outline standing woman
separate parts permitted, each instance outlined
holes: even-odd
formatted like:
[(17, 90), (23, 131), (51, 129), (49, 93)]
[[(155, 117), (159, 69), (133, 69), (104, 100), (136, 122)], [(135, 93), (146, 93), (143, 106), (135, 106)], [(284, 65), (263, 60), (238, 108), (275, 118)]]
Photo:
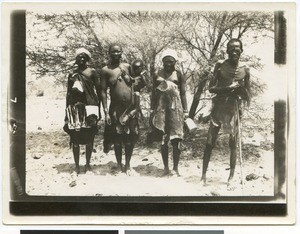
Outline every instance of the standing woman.
[[(121, 62), (122, 54), (122, 47), (118, 44), (111, 44), (109, 50), (110, 62), (101, 70), (100, 77), (102, 102), (106, 125), (105, 124), (103, 148), (105, 153), (108, 153), (110, 149), (110, 145), (113, 144), (117, 163), (117, 169), (120, 173), (124, 171), (129, 177), (133, 172), (130, 166), (131, 157), (133, 153), (134, 146), (138, 138), (139, 133), (138, 118), (137, 110), (133, 100), (134, 98), (134, 86), (133, 88), (134, 81), (129, 74), (129, 64)], [(125, 150), (125, 168), (123, 171), (122, 158), (123, 145)], [(111, 102), (108, 110), (108, 88)]]
[[(179, 177), (178, 165), (181, 152), (180, 147), (180, 143), (183, 138), (183, 127), (184, 121), (188, 116), (185, 83), (185, 78), (179, 70), (175, 69), (175, 65), (178, 59), (176, 51), (168, 49), (163, 52), (162, 56), (163, 68), (157, 72), (154, 78), (152, 102), (151, 101), (152, 116), (150, 121), (152, 126), (159, 132), (162, 138), (161, 152), (164, 166), (164, 175), (175, 174)], [(168, 143), (170, 140), (173, 148), (173, 171), (170, 173), (168, 161)]]
[(84, 48), (76, 49), (76, 55), (75, 70), (69, 74), (68, 79), (66, 103), (66, 113), (64, 129), (70, 136), (70, 145), (72, 145), (76, 173), (79, 174), (80, 170), (79, 166), (80, 150), (80, 145), (86, 145), (86, 160), (85, 171), (91, 171), (90, 161), (92, 153), (95, 135), (98, 131), (97, 127), (97, 123), (100, 118), (100, 82), (96, 70), (87, 66), (87, 62), (92, 58), (90, 52)]

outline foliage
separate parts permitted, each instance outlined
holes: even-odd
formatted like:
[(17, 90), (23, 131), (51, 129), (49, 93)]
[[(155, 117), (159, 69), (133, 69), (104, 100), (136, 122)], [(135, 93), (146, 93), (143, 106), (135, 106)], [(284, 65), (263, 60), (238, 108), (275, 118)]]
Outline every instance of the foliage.
[[(226, 50), (226, 44), (230, 38), (238, 38), (256, 44), (261, 37), (271, 37), (273, 32), (273, 14), (266, 12), (219, 12), (215, 11), (209, 12), (155, 12), (143, 11), (121, 12), (71, 11), (60, 14), (56, 13), (43, 14), (35, 12), (29, 12), (27, 16), (27, 46), (28, 68), (38, 77), (48, 75), (52, 76), (55, 82), (64, 84), (66, 75), (72, 68), (74, 64), (74, 53), (77, 47), (85, 47), (91, 52), (92, 56), (91, 66), (99, 69), (107, 63), (107, 48), (112, 43), (120, 43), (123, 47), (125, 61), (130, 62), (137, 58), (144, 60), (149, 77), (153, 77), (155, 70), (160, 64), (160, 54), (167, 47), (177, 50), (181, 58), (178, 65), (186, 77), (188, 89), (194, 96), (191, 112), (192, 118), (196, 113), (206, 81), (210, 79), (212, 70), (216, 61), (225, 58)], [(246, 50), (241, 59), (254, 69), (261, 69), (263, 65), (257, 57), (247, 55)], [(252, 82), (254, 88), (261, 88), (261, 82), (259, 77)], [(147, 93), (151, 88), (151, 79), (149, 79)], [(264, 90), (256, 89), (256, 94)]]

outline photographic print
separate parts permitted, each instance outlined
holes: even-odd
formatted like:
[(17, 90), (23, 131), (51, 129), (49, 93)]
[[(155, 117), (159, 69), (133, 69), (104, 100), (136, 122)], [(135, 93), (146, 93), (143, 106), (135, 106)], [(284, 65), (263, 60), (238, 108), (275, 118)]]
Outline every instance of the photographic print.
[[(27, 11), (26, 17), (26, 185), (27, 195), (82, 196), (274, 196), (274, 99), (285, 92), (285, 80), (274, 80), (274, 12), (208, 12), (153, 11), (107, 12), (96, 11), (34, 12)], [(76, 122), (74, 113), (66, 108), (72, 101), (65, 99), (72, 88), (69, 83), (80, 84), (71, 80), (79, 66), (78, 58), (80, 54), (87, 56), (86, 73), (95, 72), (86, 79), (98, 79), (98, 84), (92, 84), (94, 100), (87, 104), (93, 105), (100, 110), (95, 131), (91, 128), (71, 126), (70, 122)], [(236, 65), (231, 66), (228, 52), (232, 46), (239, 46)], [(233, 89), (219, 93), (210, 92), (210, 87), (223, 83)], [(170, 69), (163, 62), (169, 56), (174, 63)], [(203, 164), (209, 161), (206, 178), (203, 178)], [(236, 91), (232, 82), (243, 83), (244, 87)], [(120, 118), (130, 116), (132, 111), (134, 116), (124, 124)], [(231, 93), (236, 93), (238, 99), (229, 100)], [(68, 129), (63, 131), (64, 121), (69, 123)], [(112, 123), (108, 131), (107, 115)], [(130, 79), (136, 79), (137, 85), (130, 83)], [(81, 143), (77, 137), (87, 138)], [(121, 77), (124, 68), (124, 85)], [(165, 92), (167, 97), (158, 97)], [(171, 105), (170, 114), (166, 105)], [(226, 179), (234, 173), (233, 179)], [(130, 107), (130, 98), (134, 104)], [(157, 79), (164, 79), (161, 84)], [(120, 98), (127, 98), (124, 103)], [(95, 145), (88, 145), (93, 140)], [(219, 80), (212, 84), (213, 79)], [(168, 98), (174, 98), (172, 103)]]
[[(10, 37), (15, 38), (11, 60), (19, 69), (13, 70), (9, 93), (10, 170), (11, 201), (42, 201), (145, 202), (171, 202), (175, 201), (194, 202), (255, 203), (267, 204), (274, 203), (287, 205), (288, 195), (288, 173), (293, 178), (294, 168), (289, 168), (294, 159), (293, 141), (288, 141), (289, 124), (293, 124), (294, 112), (290, 112), (289, 102), (294, 103), (294, 92), (291, 87), (295, 78), (289, 51), (294, 42), (294, 15), (289, 15), (291, 8), (270, 7), (255, 5), (249, 8), (242, 4), (235, 9), (230, 4), (213, 8), (199, 4), (162, 4), (161, 10), (149, 3), (144, 6), (132, 3), (125, 5), (114, 4), (77, 7), (46, 8), (32, 7), (26, 8), (17, 24), (20, 29), (13, 29)], [(281, 211), (286, 214), (286, 207)]]

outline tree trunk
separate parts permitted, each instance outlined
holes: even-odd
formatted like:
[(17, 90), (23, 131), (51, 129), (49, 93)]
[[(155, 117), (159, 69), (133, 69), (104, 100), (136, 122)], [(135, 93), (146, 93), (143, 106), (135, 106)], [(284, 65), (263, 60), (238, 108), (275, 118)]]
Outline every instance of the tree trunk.
[[(219, 31), (216, 41), (212, 50), (210, 54), (210, 60), (212, 60), (215, 56), (218, 50), (219, 46), (221, 42), (221, 40), (224, 34), (224, 29), (222, 25), (219, 29)], [(225, 12), (222, 17), (222, 20), (221, 21), (223, 25), (225, 21), (228, 14), (229, 13)]]
[(197, 87), (197, 90), (195, 94), (194, 95), (193, 101), (189, 112), (189, 117), (193, 119), (195, 117), (196, 111), (200, 101), (200, 97), (202, 93), (207, 81), (208, 81), (208, 77), (204, 74), (204, 75), (200, 81)]
[(155, 90), (154, 87), (155, 83), (154, 85), (155, 69), (156, 71), (155, 66), (155, 60), (156, 54), (154, 54), (151, 56), (150, 63), (150, 76), (152, 80), (152, 85), (151, 100), (151, 109), (154, 108), (154, 104), (153, 101), (155, 93), (154, 90)]

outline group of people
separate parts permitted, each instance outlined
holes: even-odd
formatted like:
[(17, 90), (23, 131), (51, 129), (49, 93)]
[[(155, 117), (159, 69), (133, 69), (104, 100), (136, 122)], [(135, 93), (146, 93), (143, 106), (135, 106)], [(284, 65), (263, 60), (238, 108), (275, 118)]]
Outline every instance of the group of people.
[[(137, 59), (130, 64), (122, 62), (122, 47), (116, 43), (109, 46), (109, 62), (99, 73), (87, 65), (92, 56), (88, 50), (81, 48), (76, 51), (76, 66), (73, 72), (69, 74), (66, 104), (66, 113), (64, 129), (70, 136), (70, 145), (73, 150), (76, 172), (80, 172), (79, 166), (80, 144), (86, 145), (86, 160), (85, 171), (91, 170), (90, 161), (93, 149), (94, 139), (98, 129), (97, 124), (101, 117), (100, 112), (100, 106), (102, 102), (105, 122), (103, 146), (103, 150), (106, 154), (113, 146), (118, 168), (122, 172), (130, 176), (131, 172), (130, 160), (139, 134), (139, 119), (141, 115), (140, 100), (142, 88), (146, 85), (146, 80), (143, 60)], [(178, 168), (181, 153), (180, 144), (183, 138), (184, 121), (188, 118), (188, 111), (186, 93), (186, 85), (185, 76), (175, 67), (178, 59), (176, 51), (167, 48), (162, 54), (162, 68), (158, 69), (153, 80), (153, 89), (151, 103), (150, 123), (152, 130), (152, 138), (161, 142), (161, 152), (164, 169), (163, 175), (180, 175)], [(231, 39), (227, 45), (228, 59), (216, 64), (209, 86), (209, 91), (216, 94), (213, 100), (210, 125), (203, 160), (202, 180), (206, 183), (206, 173), (210, 159), (212, 149), (215, 143), (219, 131), (222, 126), (224, 132), (230, 135), (229, 145), (231, 150), (230, 159), (230, 175), (228, 181), (232, 180), (236, 162), (236, 143), (237, 139), (236, 114), (241, 112), (240, 103), (244, 100), (249, 101), (250, 85), (249, 80), (250, 76), (248, 68), (239, 62), (243, 49), (242, 42), (237, 39)], [(173, 169), (169, 169), (169, 141), (173, 149)], [(125, 154), (125, 166), (123, 169), (122, 158), (123, 146)], [(110, 104), (108, 108), (108, 100), (110, 100)]]

